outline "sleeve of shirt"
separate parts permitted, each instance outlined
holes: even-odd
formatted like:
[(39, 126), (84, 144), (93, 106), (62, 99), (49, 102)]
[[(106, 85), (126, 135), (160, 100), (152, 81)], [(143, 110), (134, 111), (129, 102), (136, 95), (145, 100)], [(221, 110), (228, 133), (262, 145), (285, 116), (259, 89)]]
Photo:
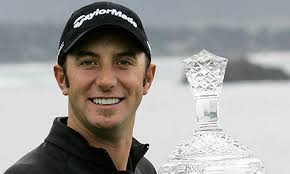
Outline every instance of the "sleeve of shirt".
[(24, 168), (17, 165), (14, 165), (12, 166), (5, 171), (4, 174), (28, 174), (28, 173), (24, 171), (28, 171), (24, 169)]
[(144, 157), (143, 157), (138, 164), (136, 168), (136, 169), (135, 173), (138, 174), (157, 174), (157, 173), (153, 165), (149, 160)]

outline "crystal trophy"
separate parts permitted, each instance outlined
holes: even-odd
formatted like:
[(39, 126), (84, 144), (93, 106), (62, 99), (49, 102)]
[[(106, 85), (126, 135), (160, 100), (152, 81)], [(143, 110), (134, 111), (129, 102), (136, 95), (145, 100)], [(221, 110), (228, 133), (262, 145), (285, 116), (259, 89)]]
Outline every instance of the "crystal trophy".
[(222, 88), (225, 71), (228, 60), (222, 57), (217, 56), (205, 50), (202, 50), (197, 54), (184, 60), (183, 63), (185, 67), (185, 74), (190, 84), (190, 87), (193, 94), (196, 107), (197, 117), (197, 123), (198, 127), (190, 139), (178, 145), (176, 149), (171, 153), (166, 163), (161, 166), (158, 173), (161, 174), (267, 174), (263, 164), (249, 149), (249, 148), (241, 144), (236, 140), (223, 132), (218, 123), (218, 109), (219, 98)]

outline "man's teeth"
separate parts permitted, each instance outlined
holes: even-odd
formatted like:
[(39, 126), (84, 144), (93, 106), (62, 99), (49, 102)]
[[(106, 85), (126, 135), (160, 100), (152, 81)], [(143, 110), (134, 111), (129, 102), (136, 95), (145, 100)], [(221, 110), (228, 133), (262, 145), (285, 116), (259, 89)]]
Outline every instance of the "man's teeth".
[(109, 98), (103, 99), (105, 98), (100, 99), (102, 98), (96, 98), (98, 99), (93, 99), (93, 102), (96, 104), (109, 105), (116, 104), (120, 102), (120, 99), (118, 98)]

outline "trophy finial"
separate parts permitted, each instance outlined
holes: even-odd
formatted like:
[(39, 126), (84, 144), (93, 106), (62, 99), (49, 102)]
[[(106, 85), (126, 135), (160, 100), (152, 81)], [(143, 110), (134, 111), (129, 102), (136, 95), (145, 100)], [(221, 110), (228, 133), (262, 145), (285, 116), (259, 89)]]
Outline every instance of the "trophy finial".
[(198, 53), (182, 61), (185, 67), (185, 69), (184, 67), (186, 77), (190, 84), (191, 89), (195, 97), (199, 97), (213, 95), (219, 95), (221, 92), (226, 67), (228, 59), (213, 54), (205, 50), (203, 50)]

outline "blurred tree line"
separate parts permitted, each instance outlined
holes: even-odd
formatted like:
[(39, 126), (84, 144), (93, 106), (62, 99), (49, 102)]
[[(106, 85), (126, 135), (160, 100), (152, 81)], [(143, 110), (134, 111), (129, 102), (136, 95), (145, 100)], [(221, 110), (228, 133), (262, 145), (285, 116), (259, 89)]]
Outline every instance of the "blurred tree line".
[[(205, 49), (218, 55), (233, 59), (244, 57), (250, 53), (265, 51), (290, 51), (290, 29), (286, 29), (277, 31), (271, 31), (265, 28), (263, 28), (253, 31), (247, 31), (246, 29), (238, 28), (231, 28), (212, 26), (203, 29), (167, 28), (146, 28), (152, 49), (153, 56), (189, 56), (203, 49)], [(56, 56), (59, 40), (62, 30), (62, 26), (53, 24), (9, 24), (5, 25), (0, 25), (0, 43), (1, 61), (17, 61), (36, 60), (40, 61), (45, 60), (50, 60)]]
[(214, 26), (210, 26), (203, 29), (163, 29), (159, 28), (151, 29), (149, 27), (149, 36), (153, 50), (156, 55), (191, 55), (203, 49), (205, 49), (218, 55), (226, 57), (230, 59), (234, 59), (244, 57), (249, 54), (254, 52), (269, 51), (290, 51), (290, 29), (288, 28), (277, 31), (272, 31), (266, 28), (261, 28), (254, 31), (249, 31), (245, 29), (241, 28), (230, 28)]
[[(262, 28), (252, 31), (241, 28), (231, 28), (215, 26), (209, 26), (209, 27), (197, 29), (198, 28), (146, 28), (148, 36), (152, 49), (153, 56), (159, 57), (174, 56), (178, 58), (187, 57), (203, 49), (205, 49), (213, 53), (231, 60), (227, 70), (232, 72), (227, 74), (225, 80), (230, 81), (240, 79), (240, 80), (263, 79), (289, 79), (288, 75), (279, 70), (267, 69), (250, 64), (246, 59), (248, 55), (255, 52), (268, 51), (290, 51), (290, 29), (286, 28), (278, 31), (272, 31), (266, 28)], [(3, 25), (0, 25), (0, 62), (7, 62), (42, 61), (54, 61), (56, 58), (59, 41), (63, 26), (52, 24), (11, 24)]]

